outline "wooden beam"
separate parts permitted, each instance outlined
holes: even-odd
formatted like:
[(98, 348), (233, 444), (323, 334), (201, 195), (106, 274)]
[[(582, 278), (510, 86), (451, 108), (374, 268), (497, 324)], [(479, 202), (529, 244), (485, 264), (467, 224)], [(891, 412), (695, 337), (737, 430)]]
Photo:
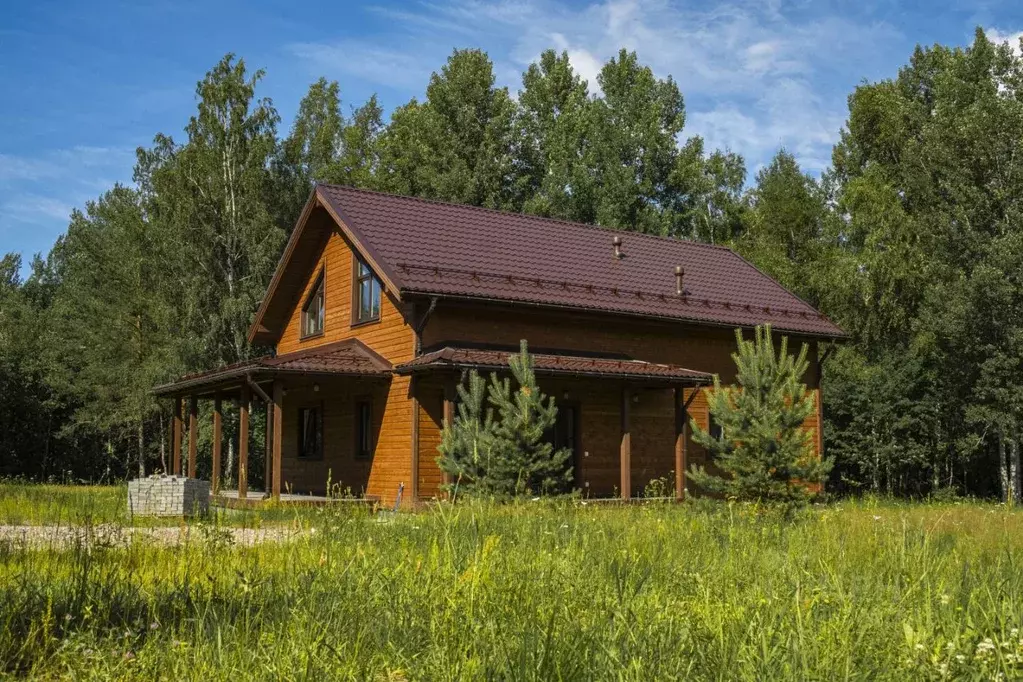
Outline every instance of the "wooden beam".
[(198, 399), (194, 394), (189, 399), (188, 452), (187, 472), (189, 478), (196, 478), (197, 443), (197, 437)]
[[(456, 385), (453, 378), (445, 381), (444, 388), (443, 421), (445, 427), (453, 423), (455, 419), (455, 403), (457, 392)], [(450, 473), (444, 472), (443, 477), (443, 482), (446, 486), (452, 483)]]
[(241, 395), (239, 409), (239, 431), (238, 464), (238, 498), (243, 499), (247, 498), (247, 486), (249, 439), (249, 414), (250, 392), (248, 385), (242, 385), (241, 390)]
[(212, 491), (213, 495), (218, 494), (220, 487), (222, 450), (222, 397), (218, 394), (214, 398), (213, 419), (212, 469)]
[(674, 445), (675, 461), (675, 496), (677, 501), (683, 501), (687, 488), (686, 473), (687, 467), (686, 454), (686, 418), (687, 414), (684, 402), (684, 389), (681, 385), (673, 389), (674, 423), (675, 441)]
[(281, 493), (283, 428), (283, 406), (284, 388), (282, 380), (275, 380), (273, 384), (273, 418), (272, 433), (273, 437), (272, 454), (272, 498), (279, 501)]
[(621, 433), (620, 456), (620, 495), (623, 500), (631, 500), (631, 438), (630, 421), (631, 399), (632, 394), (630, 388), (627, 386), (622, 389), (621, 400)]
[(172, 469), (171, 473), (175, 475), (180, 475), (181, 471), (181, 452), (182, 440), (183, 418), (182, 414), (183, 410), (183, 401), (181, 397), (174, 397), (174, 408), (172, 420)]
[(411, 471), (410, 494), (411, 501), (413, 505), (418, 502), (419, 496), (419, 448), (420, 442), (419, 425), (420, 407), (418, 398), (415, 392), (417, 387), (416, 376), (411, 376), (410, 381), (411, 407), (412, 416), (411, 433)]
[(269, 497), (271, 493), (273, 474), (272, 460), (273, 456), (273, 404), (272, 400), (267, 400), (265, 404), (264, 475), (264, 497)]

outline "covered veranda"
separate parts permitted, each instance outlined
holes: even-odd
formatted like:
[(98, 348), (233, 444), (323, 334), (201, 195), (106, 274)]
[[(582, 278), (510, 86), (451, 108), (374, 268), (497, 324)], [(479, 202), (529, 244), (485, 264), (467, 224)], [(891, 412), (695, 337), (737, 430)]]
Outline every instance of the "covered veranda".
[[(212, 401), (212, 448), (211, 493), (227, 506), (246, 507), (251, 500), (249, 487), (250, 429), (254, 401), (258, 399), (266, 411), (264, 493), (259, 497), (292, 503), (326, 503), (330, 498), (326, 496), (296, 495), (288, 491), (283, 492), (282, 461), (285, 429), (284, 410), (288, 388), (310, 386), (319, 391), (321, 384), (334, 391), (347, 383), (386, 385), (392, 375), (390, 363), (355, 338), (279, 356), (266, 356), (204, 372), (189, 375), (154, 389), (154, 394), (172, 400), (173, 406), (170, 432), (171, 452), (170, 473), (196, 478), (198, 454), (199, 400)], [(224, 435), (224, 407), (233, 404), (238, 411), (237, 487), (233, 490), (221, 490)], [(183, 441), (187, 436), (187, 446), (183, 472)]]
[[(674, 492), (675, 499), (682, 500), (687, 489), (689, 408), (701, 388), (713, 384), (713, 375), (674, 365), (649, 362), (605, 354), (584, 355), (573, 353), (537, 350), (531, 353), (540, 388), (563, 406), (573, 405), (582, 406), (575, 428), (579, 438), (573, 437), (573, 449), (582, 450), (584, 441), (587, 456), (592, 452), (594, 456), (584, 462), (580, 452), (573, 453), (576, 475), (588, 468), (585, 479), (592, 479), (605, 497), (615, 487), (618, 500), (630, 501), (636, 488), (634, 453), (638, 440), (641, 459), (649, 451), (655, 451), (651, 458), (668, 465), (661, 457), (668, 449), (667, 436), (672, 435)], [(394, 373), (413, 376), (420, 404), (433, 402), (426, 395), (431, 387), (443, 392), (441, 424), (451, 423), (456, 416), (457, 386), (466, 370), (476, 370), (482, 372), (507, 371), (511, 349), (478, 347), (446, 346), (429, 350), (413, 360), (396, 366)], [(661, 423), (671, 421), (664, 429), (637, 428), (636, 410), (638, 406), (649, 406), (641, 417), (644, 426), (649, 426), (651, 417)], [(610, 465), (617, 469), (614, 481), (608, 478)], [(414, 471), (412, 479), (418, 483), (420, 475)], [(452, 482), (443, 477), (442, 484)]]

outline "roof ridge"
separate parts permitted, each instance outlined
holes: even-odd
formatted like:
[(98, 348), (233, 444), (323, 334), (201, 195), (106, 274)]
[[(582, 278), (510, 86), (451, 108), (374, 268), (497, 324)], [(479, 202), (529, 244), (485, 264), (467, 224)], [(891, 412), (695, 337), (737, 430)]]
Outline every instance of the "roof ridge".
[(735, 254), (735, 250), (728, 246), (703, 242), (690, 239), (633, 231), (626, 228), (617, 228), (526, 213), (480, 206), (392, 193), (339, 184), (317, 183), (316, 187), (332, 188), (359, 193), (407, 200), (431, 205), (452, 207), (487, 212), (500, 215), (529, 219), (549, 223), (583, 228), (608, 233), (619, 234), (623, 233), (653, 240), (665, 241), (724, 251)]

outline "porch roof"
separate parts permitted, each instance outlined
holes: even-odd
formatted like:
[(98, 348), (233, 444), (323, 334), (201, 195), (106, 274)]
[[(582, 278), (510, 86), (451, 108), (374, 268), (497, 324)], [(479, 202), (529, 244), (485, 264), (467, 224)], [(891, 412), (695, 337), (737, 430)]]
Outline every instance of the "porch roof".
[(278, 356), (265, 356), (202, 372), (186, 375), (174, 381), (154, 388), (153, 393), (161, 396), (178, 395), (231, 388), (244, 382), (248, 379), (256, 380), (281, 375), (328, 375), (376, 377), (386, 377), (391, 374), (392, 364), (358, 339), (353, 338)]
[[(653, 363), (621, 357), (603, 356), (584, 356), (553, 353), (533, 353), (535, 371), (539, 374), (653, 381), (659, 383), (699, 386), (712, 384), (714, 377), (710, 374), (670, 364)], [(493, 370), (507, 368), (514, 351), (449, 346), (423, 354), (411, 361), (396, 366), (393, 371), (397, 374), (408, 374), (435, 369), (447, 368)]]

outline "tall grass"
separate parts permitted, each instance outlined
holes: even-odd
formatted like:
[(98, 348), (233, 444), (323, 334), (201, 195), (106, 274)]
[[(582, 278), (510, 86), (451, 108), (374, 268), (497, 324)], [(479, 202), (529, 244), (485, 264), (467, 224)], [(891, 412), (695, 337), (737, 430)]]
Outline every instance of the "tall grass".
[(290, 542), (237, 547), (216, 523), (202, 524), (187, 545), (170, 547), (139, 541), (126, 548), (79, 546), (63, 550), (0, 545), (0, 671), (39, 678), (451, 680), (732, 679), (983, 679), (1019, 677), (1023, 612), (1023, 514), (978, 504), (916, 506), (874, 503), (845, 504), (815, 510), (791, 524), (758, 509), (720, 504), (615, 508), (537, 503), (495, 507), (469, 504), (379, 520), (363, 513), (326, 509), (304, 511), (293, 520), (306, 530)]

